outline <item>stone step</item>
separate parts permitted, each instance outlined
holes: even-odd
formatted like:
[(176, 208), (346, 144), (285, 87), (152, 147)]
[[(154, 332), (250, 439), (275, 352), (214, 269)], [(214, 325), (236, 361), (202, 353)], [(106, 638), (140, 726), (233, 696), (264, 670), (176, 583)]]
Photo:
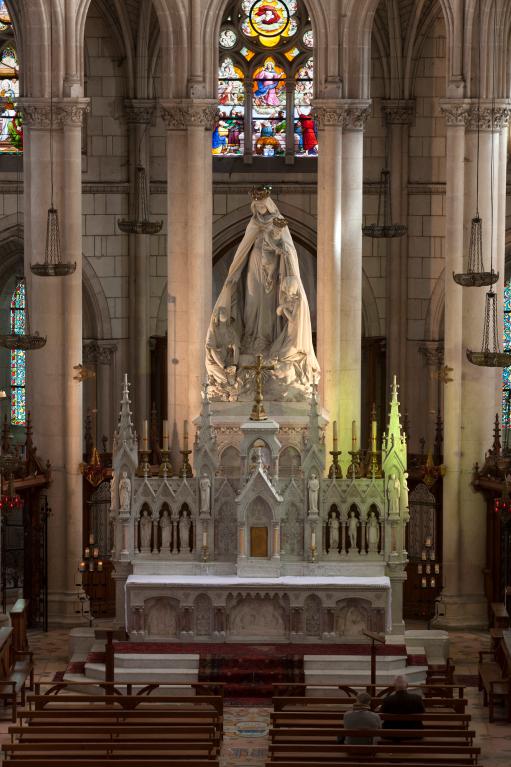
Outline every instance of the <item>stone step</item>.
[(139, 668), (145, 668), (168, 669), (172, 670), (180, 668), (198, 668), (199, 662), (199, 654), (192, 653), (188, 654), (169, 654), (171, 653), (157, 654), (124, 653), (115, 655), (115, 669), (120, 669), (136, 667)]
[[(367, 667), (359, 667), (341, 672), (327, 669), (305, 670), (305, 681), (307, 685), (327, 685), (354, 684), (370, 684), (370, 669)], [(399, 669), (385, 670), (377, 669), (376, 678), (376, 683), (382, 685), (392, 685), (393, 681), (397, 675), (405, 676), (411, 684), (424, 682), (427, 668), (423, 666), (403, 666)], [(321, 692), (317, 694), (325, 694)]]
[[(328, 670), (332, 673), (343, 673), (362, 668), (370, 668), (370, 656), (350, 655), (304, 655), (304, 665), (305, 669), (318, 670)], [(407, 658), (403, 655), (399, 656), (377, 656), (377, 665), (380, 669), (393, 670), (395, 674), (406, 665)]]
[[(115, 681), (120, 683), (123, 682), (149, 682), (172, 683), (189, 683), (198, 681), (198, 668), (181, 668), (173, 670), (154, 668), (150, 669), (146, 668), (132, 667), (115, 673)], [(87, 679), (94, 680), (104, 680), (105, 676), (105, 668), (104, 664), (97, 663), (87, 663), (85, 666), (85, 675)], [(188, 694), (186, 691), (182, 694)]]

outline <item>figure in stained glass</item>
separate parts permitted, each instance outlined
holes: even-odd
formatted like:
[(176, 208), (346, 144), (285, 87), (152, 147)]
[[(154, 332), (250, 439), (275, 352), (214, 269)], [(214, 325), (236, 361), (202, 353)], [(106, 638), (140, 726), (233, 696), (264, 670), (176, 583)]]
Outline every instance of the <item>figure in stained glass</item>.
[[(504, 351), (511, 351), (511, 280), (504, 286), (504, 303), (503, 326), (503, 345)], [(503, 369), (503, 387), (502, 410), (502, 426), (507, 429), (511, 428), (511, 367)]]
[[(11, 424), (16, 425), (24, 425), (26, 421), (26, 395), (25, 391), (26, 381), (26, 359), (24, 350), (12, 350), (10, 367), (11, 377)], [(12, 333), (19, 335), (24, 333), (26, 328), (26, 319), (25, 286), (23, 281), (18, 281), (11, 300), (10, 324)]]
[(19, 69), (16, 54), (11, 45), (4, 47), (0, 54), (0, 153), (13, 153), (23, 150), (23, 134), (21, 118), (16, 110), (16, 102), (19, 96)]

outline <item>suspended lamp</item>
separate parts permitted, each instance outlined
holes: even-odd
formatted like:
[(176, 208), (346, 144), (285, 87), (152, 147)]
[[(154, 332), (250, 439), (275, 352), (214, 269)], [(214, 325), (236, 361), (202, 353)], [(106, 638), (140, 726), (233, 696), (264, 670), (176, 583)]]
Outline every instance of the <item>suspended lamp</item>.
[(118, 226), (121, 231), (126, 234), (136, 234), (153, 235), (158, 234), (161, 230), (163, 225), (163, 221), (153, 221), (149, 220), (148, 205), (148, 191), (147, 176), (145, 168), (142, 164), (137, 164), (136, 170), (134, 208), (134, 214), (129, 220), (123, 219), (118, 220)]
[[(48, 210), (44, 261), (36, 263), (30, 265), (31, 271), (36, 275), (42, 277), (55, 277), (71, 275), (76, 269), (76, 262), (66, 262), (62, 260), (58, 214), (58, 211), (54, 203), (54, 173), (53, 140), (54, 117), (53, 112), (53, 79), (50, 78), (50, 171), (51, 197), (51, 204)], [(50, 72), (53, 72), (53, 0), (50, 0)]]
[(390, 171), (387, 169), (383, 169), (380, 175), (380, 179), (378, 197), (378, 206), (377, 223), (368, 225), (362, 227), (363, 235), (372, 238), (392, 238), (401, 237), (405, 235), (407, 231), (407, 225), (396, 223), (392, 223), (392, 214), (390, 184)]
[(27, 292), (24, 278), (22, 277), (17, 280), (16, 292), (22, 293), (25, 298), (23, 310), (25, 312), (19, 316), (23, 318), (18, 325), (15, 321), (11, 327), (11, 333), (0, 335), (0, 346), (11, 350), (22, 350), (26, 351), (30, 350), (39, 349), (45, 346), (47, 338), (39, 335), (37, 332), (31, 334)]

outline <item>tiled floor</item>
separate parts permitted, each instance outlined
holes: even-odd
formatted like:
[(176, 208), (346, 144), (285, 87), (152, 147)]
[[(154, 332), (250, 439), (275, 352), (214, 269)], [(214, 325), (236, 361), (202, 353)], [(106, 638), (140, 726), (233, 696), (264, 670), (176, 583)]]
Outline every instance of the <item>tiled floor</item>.
[[(222, 767), (261, 767), (266, 759), (270, 708), (264, 706), (256, 707), (241, 707), (227, 706), (225, 712), (225, 735), (221, 761)], [(485, 767), (509, 767), (511, 763), (511, 726), (503, 721), (488, 724), (487, 710), (482, 707), (481, 696), (475, 688), (467, 688), (466, 693), (469, 700), (469, 712), (472, 716), (472, 725), (478, 734), (477, 743), (482, 749), (481, 764)], [(29, 639), (36, 661), (36, 679), (40, 681), (51, 681), (55, 673), (64, 669), (68, 660), (68, 633), (64, 630), (51, 630), (48, 634), (32, 632)], [(456, 665), (456, 672), (461, 675), (475, 675), (477, 671), (478, 650), (490, 647), (487, 634), (474, 632), (451, 633), (451, 655)], [(8, 710), (0, 708), (0, 742), (7, 741), (7, 729), (10, 723)]]

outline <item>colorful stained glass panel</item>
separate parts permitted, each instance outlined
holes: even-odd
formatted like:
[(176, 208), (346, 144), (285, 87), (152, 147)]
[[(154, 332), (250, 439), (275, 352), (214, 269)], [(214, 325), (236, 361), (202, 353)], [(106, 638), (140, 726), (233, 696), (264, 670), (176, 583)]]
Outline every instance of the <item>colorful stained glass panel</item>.
[[(502, 411), (502, 426), (506, 428), (511, 428), (511, 367), (503, 369), (503, 388)], [(505, 285), (504, 292), (504, 310), (503, 333), (503, 347), (505, 351), (511, 351), (511, 281)]]
[(10, 46), (6, 46), (0, 54), (0, 153), (12, 154), (21, 151), (23, 146), (23, 133), (21, 119), (16, 110), (16, 102), (19, 95), (19, 69), (15, 50)]
[[(11, 379), (11, 424), (16, 425), (24, 425), (26, 420), (26, 353), (22, 350), (12, 350), (10, 367)], [(25, 332), (26, 324), (26, 304), (25, 285), (23, 281), (18, 281), (11, 300), (11, 316), (10, 320), (11, 332), (19, 335)]]
[(10, 15), (6, 6), (5, 0), (0, 0), (0, 31), (10, 28), (12, 24), (11, 20)]
[(213, 155), (230, 156), (243, 155), (244, 123), (244, 104), (245, 100), (244, 77), (242, 70), (236, 65), (231, 58), (226, 58), (220, 63), (218, 86), (218, 97), (219, 107), (212, 133), (212, 151)]

